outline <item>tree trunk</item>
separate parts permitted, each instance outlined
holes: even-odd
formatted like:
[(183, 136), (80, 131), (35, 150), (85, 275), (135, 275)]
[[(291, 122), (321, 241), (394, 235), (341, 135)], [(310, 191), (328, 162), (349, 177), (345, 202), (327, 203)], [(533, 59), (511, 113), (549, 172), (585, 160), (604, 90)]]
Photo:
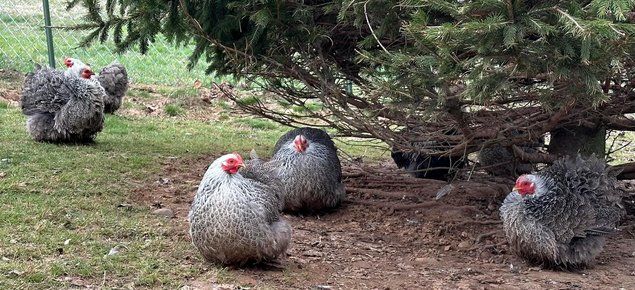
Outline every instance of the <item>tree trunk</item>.
[(599, 158), (604, 158), (606, 142), (605, 138), (606, 132), (606, 128), (599, 126), (596, 128), (592, 128), (577, 126), (568, 126), (570, 127), (557, 128), (550, 132), (551, 138), (549, 145), (549, 153), (562, 156), (569, 155), (574, 155), (579, 153), (583, 156), (589, 156), (594, 153)]

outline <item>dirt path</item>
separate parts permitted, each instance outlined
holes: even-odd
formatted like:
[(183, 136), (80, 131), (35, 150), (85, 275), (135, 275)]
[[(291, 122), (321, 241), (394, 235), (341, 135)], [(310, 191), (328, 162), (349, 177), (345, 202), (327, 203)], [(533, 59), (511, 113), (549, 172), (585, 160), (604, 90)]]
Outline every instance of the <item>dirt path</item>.
[[(346, 183), (353, 191), (348, 194), (348, 200), (339, 211), (319, 216), (303, 217), (286, 215), (294, 229), (294, 237), (286, 258), (282, 259), (283, 269), (239, 269), (229, 270), (235, 284), (259, 288), (290, 289), (635, 289), (635, 237), (632, 219), (627, 220), (625, 229), (611, 239), (595, 267), (578, 273), (557, 272), (532, 268), (508, 252), (498, 217), (498, 206), (509, 189), (492, 182), (461, 182), (446, 196), (439, 201), (434, 200), (436, 193), (444, 184), (438, 181), (415, 179), (402, 175), (382, 176), (387, 163), (361, 170), (354, 166), (345, 166)], [(203, 172), (214, 158), (210, 157), (197, 160), (183, 161), (165, 165), (163, 180), (136, 192), (133, 197), (137, 202), (152, 206), (160, 205), (173, 209), (177, 216), (172, 223), (178, 235), (187, 237), (187, 211)], [(190, 289), (226, 289), (213, 281), (189, 281)], [(210, 267), (201, 261), (201, 268)], [(230, 290), (234, 284), (225, 286)]]

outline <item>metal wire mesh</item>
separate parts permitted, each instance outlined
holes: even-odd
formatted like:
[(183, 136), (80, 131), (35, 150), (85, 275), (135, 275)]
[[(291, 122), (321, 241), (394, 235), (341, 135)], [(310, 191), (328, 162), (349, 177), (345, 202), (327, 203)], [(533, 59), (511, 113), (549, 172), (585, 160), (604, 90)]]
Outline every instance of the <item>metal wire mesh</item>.
[[(63, 28), (82, 22), (83, 11), (79, 7), (69, 11), (65, 11), (65, 0), (49, 0), (51, 19), (53, 30), (53, 40), (57, 67), (61, 68), (64, 55), (78, 58), (92, 66), (93, 70), (98, 71), (104, 66), (115, 61), (124, 64), (128, 70), (131, 83), (158, 84), (179, 86), (192, 84), (195, 80), (204, 78), (204, 64), (200, 64), (191, 71), (186, 70), (187, 58), (192, 50), (192, 47), (174, 47), (164, 39), (159, 39), (150, 45), (148, 53), (144, 55), (134, 51), (118, 54), (113, 52), (114, 44), (110, 43), (103, 44), (95, 43), (90, 48), (78, 48), (79, 41), (89, 32), (68, 30)], [(1, 0), (0, 5), (0, 68), (9, 69), (25, 72), (32, 70), (36, 64), (48, 64), (46, 39), (45, 35), (42, 0)]]

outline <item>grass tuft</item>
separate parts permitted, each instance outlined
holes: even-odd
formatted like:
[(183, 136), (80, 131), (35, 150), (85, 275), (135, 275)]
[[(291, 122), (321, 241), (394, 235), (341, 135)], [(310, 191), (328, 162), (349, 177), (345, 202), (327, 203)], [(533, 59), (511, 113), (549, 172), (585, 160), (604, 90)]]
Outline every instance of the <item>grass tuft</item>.
[(243, 97), (238, 100), (237, 101), (238, 104), (246, 106), (253, 105), (259, 102), (259, 101), (258, 97), (251, 95), (253, 96), (249, 96)]
[(173, 117), (181, 115), (184, 113), (184, 109), (180, 106), (176, 104), (169, 104), (164, 107), (164, 110), (168, 115)]
[(248, 118), (246, 119), (240, 119), (242, 120), (238, 121), (246, 124), (250, 127), (256, 129), (275, 129), (279, 128), (279, 125), (271, 121), (264, 119), (252, 118)]

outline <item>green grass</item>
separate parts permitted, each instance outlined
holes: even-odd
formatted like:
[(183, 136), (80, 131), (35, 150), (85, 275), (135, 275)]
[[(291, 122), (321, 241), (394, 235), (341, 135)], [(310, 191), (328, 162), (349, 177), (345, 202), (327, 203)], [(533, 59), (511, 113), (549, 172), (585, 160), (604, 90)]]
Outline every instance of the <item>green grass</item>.
[[(114, 54), (114, 45), (111, 40), (105, 44), (97, 43), (87, 48), (78, 48), (79, 41), (89, 32), (81, 31), (74, 31), (58, 28), (54, 28), (53, 33), (56, 61), (56, 67), (62, 67), (63, 56), (70, 56), (77, 57), (93, 67), (96, 72), (113, 61), (118, 61), (126, 66), (132, 83), (160, 84), (187, 87), (192, 85), (198, 78), (207, 86), (214, 80), (219, 81), (220, 78), (204, 75), (206, 65), (204, 61), (196, 65), (191, 72), (186, 69), (188, 58), (193, 50), (193, 46), (175, 47), (162, 37), (157, 38), (156, 42), (152, 44), (147, 54), (143, 55), (136, 50), (122, 54)], [(14, 69), (24, 73), (33, 70), (35, 63), (48, 64), (46, 40), (43, 28), (42, 1), (36, 0), (8, 0), (0, 5), (0, 68)], [(52, 25), (56, 27), (70, 26), (82, 22), (81, 17), (82, 13), (78, 7), (69, 12), (64, 9), (66, 1), (58, 0), (50, 0)]]
[[(214, 268), (203, 262), (191, 245), (188, 236), (178, 234), (171, 221), (152, 215), (148, 205), (131, 202), (131, 193), (145, 184), (151, 184), (162, 169), (161, 162), (174, 162), (235, 151), (246, 155), (254, 147), (261, 156), (268, 156), (278, 137), (288, 129), (264, 120), (213, 122), (194, 121), (183, 118), (132, 118), (108, 115), (104, 131), (99, 134), (94, 145), (76, 146), (45, 144), (32, 141), (24, 128), (25, 118), (15, 106), (0, 106), (0, 177), (0, 222), (0, 289), (64, 289), (79, 285), (110, 288), (155, 288), (178, 289), (192, 279), (215, 279), (219, 281), (232, 281), (231, 273), (221, 268)], [(368, 154), (378, 157), (377, 151), (345, 145), (340, 145), (350, 154)], [(108, 256), (110, 249), (117, 246), (124, 247), (119, 254)], [(134, 206), (119, 206), (130, 203)]]
[(271, 121), (265, 119), (257, 118), (244, 118), (237, 121), (247, 125), (252, 128), (257, 129), (275, 129), (280, 127), (279, 125)]
[[(246, 154), (254, 144), (238, 140), (275, 140), (280, 131), (251, 130), (247, 127), (233, 128), (226, 124), (215, 124), (211, 130), (209, 124), (185, 120), (169, 120), (146, 118), (132, 120), (115, 116), (107, 116), (105, 129), (92, 146), (71, 146), (36, 143), (31, 140), (24, 129), (24, 118), (16, 107), (2, 107), (0, 113), (3, 117), (0, 131), (0, 169), (6, 176), (0, 179), (0, 257), (3, 261), (0, 265), (0, 289), (47, 288), (67, 288), (72, 279), (93, 285), (100, 283), (105, 274), (107, 286), (122, 286), (132, 282), (135, 287), (164, 287), (176, 289), (190, 277), (202, 275), (200, 269), (202, 265), (187, 239), (176, 238), (167, 221), (152, 215), (144, 206), (118, 207), (118, 204), (129, 203), (129, 195), (140, 183), (149, 182), (148, 177), (161, 172), (160, 162), (173, 157), (184, 159), (236, 150)], [(111, 248), (123, 244), (127, 249), (115, 256), (105, 256)], [(194, 257), (194, 263), (183, 263), (183, 257)], [(70, 239), (68, 246), (63, 243)]]
[(126, 94), (126, 96), (131, 97), (140, 97), (138, 98), (149, 100), (154, 98), (150, 92), (143, 90), (141, 90), (129, 89)]
[(185, 112), (183, 108), (176, 104), (169, 104), (164, 107), (164, 109), (165, 113), (170, 116), (174, 117), (175, 116), (181, 115)]

